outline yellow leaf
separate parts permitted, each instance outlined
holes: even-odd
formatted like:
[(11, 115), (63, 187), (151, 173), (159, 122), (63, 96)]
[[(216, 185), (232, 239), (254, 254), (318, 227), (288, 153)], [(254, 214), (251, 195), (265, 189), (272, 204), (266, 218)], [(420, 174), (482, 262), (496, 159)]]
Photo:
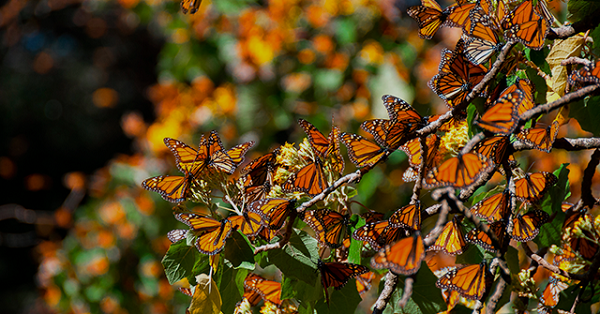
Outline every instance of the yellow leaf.
[(192, 314), (219, 314), (221, 309), (222, 303), (221, 297), (218, 288), (214, 282), (207, 274), (201, 274), (196, 277), (198, 284), (195, 289), (190, 306), (186, 312)]
[(561, 62), (567, 58), (580, 55), (582, 48), (585, 42), (584, 36), (580, 34), (561, 40), (555, 40), (553, 46), (546, 59), (546, 60), (550, 67), (552, 75), (551, 84), (549, 84), (554, 92), (561, 98), (564, 94), (567, 78), (566, 67), (561, 65)]

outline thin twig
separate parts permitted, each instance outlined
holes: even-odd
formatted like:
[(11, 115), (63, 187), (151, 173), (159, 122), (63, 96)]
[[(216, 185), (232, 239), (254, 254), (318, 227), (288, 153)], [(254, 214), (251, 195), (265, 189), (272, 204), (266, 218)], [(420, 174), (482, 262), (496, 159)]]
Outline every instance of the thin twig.
[(523, 246), (525, 252), (529, 257), (537, 262), (541, 266), (554, 273), (570, 279), (577, 280), (581, 281), (585, 279), (587, 275), (575, 274), (570, 273), (563, 270), (556, 266), (549, 263), (542, 257), (534, 253), (530, 250), (528, 246)]
[(600, 164), (600, 149), (596, 149), (590, 158), (588, 165), (584, 171), (581, 186), (581, 196), (584, 206), (593, 207), (597, 203), (597, 199), (593, 196), (592, 191), (592, 180), (594, 175), (596, 171), (596, 167)]
[(428, 152), (428, 148), (426, 144), (426, 136), (419, 137), (420, 149), (421, 159), (420, 168), (417, 173), (417, 179), (413, 187), (413, 193), (411, 199), (411, 204), (415, 204), (419, 201), (420, 193), (422, 187), (422, 183), (425, 171), (426, 171), (425, 167), (427, 159)]
[(322, 191), (322, 192), (318, 194), (308, 201), (307, 201), (295, 209), (299, 213), (303, 213), (306, 209), (320, 201), (325, 199), (325, 198), (339, 187), (345, 184), (359, 181), (362, 177), (363, 171), (360, 169), (352, 173), (347, 174), (336, 181), (330, 186)]
[(402, 297), (398, 303), (399, 308), (404, 308), (406, 304), (407, 304), (412, 295), (414, 281), (415, 281), (416, 274), (409, 276), (405, 278), (404, 285), (404, 289)]
[(590, 85), (582, 88), (576, 91), (566, 94), (562, 97), (552, 102), (545, 104), (536, 106), (522, 114), (520, 118), (521, 122), (527, 121), (538, 115), (543, 113), (547, 113), (551, 111), (559, 108), (565, 105), (579, 100), (584, 98), (589, 95), (597, 91), (600, 87), (600, 85)]
[(381, 314), (384, 310), (388, 303), (397, 285), (398, 281), (398, 276), (394, 274), (390, 271), (387, 272), (385, 280), (384, 287), (382, 291), (374, 305), (373, 314)]

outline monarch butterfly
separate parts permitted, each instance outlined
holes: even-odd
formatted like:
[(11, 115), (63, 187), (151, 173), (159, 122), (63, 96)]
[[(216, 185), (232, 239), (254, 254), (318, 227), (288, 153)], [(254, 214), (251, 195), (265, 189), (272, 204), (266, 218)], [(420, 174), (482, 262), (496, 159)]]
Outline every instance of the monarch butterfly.
[(416, 204), (410, 204), (403, 207), (399, 209), (390, 216), (388, 220), (391, 225), (395, 227), (408, 228), (414, 230), (420, 230), (421, 226), (421, 215), (420, 211), (421, 209), (420, 203), (418, 200)]
[(557, 136), (558, 132), (560, 126), (558, 121), (554, 121), (548, 128), (533, 128), (525, 129), (516, 135), (517, 138), (530, 145), (533, 145), (535, 149), (545, 152), (549, 153), (555, 140)]
[(203, 254), (210, 255), (214, 255), (222, 251), (229, 236), (232, 230), (232, 225), (230, 221), (226, 219), (219, 221), (209, 217), (188, 213), (180, 213), (175, 215), (175, 218), (180, 221), (189, 226), (195, 233), (199, 234), (196, 241), (196, 248)]
[(386, 148), (382, 148), (358, 135), (354, 134), (342, 133), (342, 139), (348, 150), (348, 156), (353, 163), (359, 168), (366, 167), (370, 167), (385, 159), (392, 152)]
[(526, 0), (518, 6), (511, 12), (505, 16), (501, 23), (502, 28), (508, 31), (510, 34), (527, 47), (537, 50), (542, 48), (550, 26), (549, 21), (541, 15), (535, 7), (534, 9), (532, 0)]
[(358, 228), (353, 232), (352, 237), (357, 240), (360, 241), (368, 242), (374, 250), (381, 250), (386, 244), (390, 244), (405, 236), (405, 231), (403, 228), (395, 227), (387, 220), (378, 222), (370, 223)]
[(536, 173), (527, 173), (524, 178), (519, 179), (515, 181), (515, 195), (519, 200), (524, 201), (531, 203), (540, 200), (548, 189), (559, 181), (554, 174), (547, 172), (538, 172)]
[(444, 100), (449, 107), (453, 107), (463, 102), (473, 87), (479, 83), (486, 74), (487, 70), (484, 66), (471, 64), (464, 55), (464, 42), (461, 38), (458, 42), (454, 51), (450, 51), (445, 48), (442, 52), (442, 61), (440, 62), (439, 73), (429, 81), (428, 85), (438, 96)]
[(295, 200), (291, 200), (280, 198), (271, 198), (255, 201), (248, 205), (248, 209), (250, 212), (254, 212), (258, 214), (262, 217), (264, 225), (268, 225), (270, 229), (274, 229), (276, 230), (281, 228), (285, 220), (291, 213), (294, 210)]
[(236, 146), (225, 152), (216, 131), (212, 130), (208, 138), (206, 138), (202, 135), (198, 151), (195, 149), (175, 139), (165, 138), (164, 141), (176, 158), (178, 168), (183, 172), (192, 174), (194, 176), (199, 177), (200, 172), (208, 166), (211, 166), (228, 174), (232, 174), (237, 166), (243, 161), (244, 155), (248, 149), (254, 145), (253, 141), (247, 142)]
[(254, 212), (245, 212), (241, 215), (237, 215), (231, 216), (227, 218), (231, 223), (233, 228), (238, 230), (242, 232), (245, 236), (252, 237), (257, 236), (264, 227), (262, 223), (262, 217), (258, 214)]
[(174, 229), (176, 230), (172, 230), (167, 233), (167, 237), (170, 241), (171, 243), (175, 243), (185, 239), (188, 232), (188, 230), (182, 229)]
[(470, 210), (476, 216), (480, 218), (485, 218), (489, 222), (495, 222), (506, 218), (508, 214), (510, 214), (509, 200), (510, 196), (508, 190), (495, 194), (484, 199), (475, 204)]
[(383, 103), (386, 108), (390, 120), (397, 120), (404, 121), (404, 124), (408, 124), (412, 130), (416, 129), (423, 121), (423, 117), (411, 106), (403, 100), (395, 96), (391, 95), (383, 95), (382, 98)]
[(390, 120), (382, 119), (367, 120), (361, 124), (361, 128), (373, 135), (378, 144), (392, 150), (396, 149), (406, 140), (406, 136), (423, 124), (423, 117), (407, 103), (403, 100), (397, 97), (390, 95), (383, 95), (382, 99), (387, 110)]
[(517, 107), (517, 113), (519, 117), (523, 114), (528, 110), (533, 108), (535, 106), (534, 99), (535, 88), (528, 79), (523, 79), (517, 78), (514, 84), (508, 87), (500, 94), (499, 98), (519, 90), (523, 93), (523, 98)]
[(526, 242), (531, 240), (537, 236), (540, 230), (541, 225), (545, 223), (550, 216), (545, 212), (540, 210), (534, 210), (529, 212), (524, 215), (518, 215), (516, 218), (512, 219), (512, 232), (511, 237), (515, 240), (521, 242)]
[[(267, 301), (279, 306), (281, 303), (280, 295), (281, 297), (281, 283), (275, 281), (267, 280), (255, 274), (250, 273), (244, 281), (244, 286), (245, 290), (252, 291), (259, 295), (264, 301)], [(253, 306), (259, 302), (257, 301)]]
[(408, 275), (414, 274), (418, 271), (425, 256), (425, 250), (422, 237), (417, 233), (411, 237), (405, 238), (391, 245), (387, 245), (371, 259), (371, 266), (376, 269), (386, 268), (397, 274)]
[(494, 29), (476, 20), (471, 30), (471, 37), (465, 41), (465, 54), (470, 62), (476, 65), (486, 62), (492, 55), (501, 51), (504, 45), (499, 40), (498, 36), (494, 30)]
[(368, 212), (360, 214), (360, 216), (364, 219), (366, 224), (367, 224), (380, 221), (383, 220), (384, 214), (371, 210), (368, 211)]
[(561, 292), (569, 287), (568, 284), (560, 280), (554, 276), (549, 276), (548, 283), (541, 296), (540, 297), (540, 303), (549, 308), (554, 308), (558, 304), (560, 296), (560, 292)]
[(510, 136), (492, 136), (494, 137), (489, 137), (481, 141), (473, 147), (473, 151), (481, 154), (487, 158), (493, 160), (497, 164), (502, 164), (505, 160), (506, 156), (510, 155), (510, 150), (512, 147), (510, 144)]
[(451, 270), (436, 281), (436, 286), (442, 289), (446, 289), (460, 293), (465, 298), (473, 300), (481, 300), (485, 293), (489, 284), (491, 284), (491, 276), (488, 272), (485, 262), (480, 263), (482, 264), (467, 265), (455, 268)]
[(506, 242), (506, 224), (502, 221), (496, 221), (488, 225), (490, 230), (495, 234), (499, 242), (500, 247), (494, 247), (493, 243), (486, 233), (482, 231), (475, 229), (471, 230), (466, 234), (465, 239), (469, 242), (480, 246), (486, 250), (493, 252), (497, 252), (503, 248)]
[(457, 216), (454, 216), (453, 220), (448, 222), (445, 226), (433, 245), (430, 246), (427, 251), (442, 251), (447, 254), (454, 255), (462, 254), (468, 245), (464, 239), (464, 234), (462, 230), (459, 225), (459, 222)]
[(272, 183), (272, 177), (275, 170), (278, 165), (276, 159), (280, 152), (279, 147), (271, 152), (253, 160), (247, 165), (242, 169), (241, 173), (245, 187), (252, 186), (258, 186), (263, 184), (266, 182)]
[[(409, 167), (403, 174), (403, 179), (405, 182), (409, 182), (417, 180), (419, 171), (420, 171), (422, 159), (420, 140), (418, 137), (409, 141), (399, 148), (402, 150), (408, 155)], [(437, 153), (440, 141), (439, 137), (435, 133), (426, 138), (425, 144), (427, 147), (427, 158), (425, 162), (425, 169), (430, 168), (433, 163)]]
[(600, 60), (594, 64), (590, 65), (586, 65), (578, 70), (573, 71), (571, 75), (568, 77), (568, 81), (569, 85), (579, 88), (587, 84), (600, 84)]
[(374, 272), (369, 271), (363, 274), (356, 276), (356, 280), (357, 290), (358, 291), (360, 295), (362, 295), (371, 289), (372, 286), (371, 283), (375, 276)]
[(340, 132), (338, 128), (334, 126), (331, 131), (328, 138), (327, 138), (315, 127), (310, 123), (303, 119), (299, 119), (299, 123), (307, 135), (312, 148), (320, 158), (331, 160), (332, 169), (342, 174), (344, 167), (344, 161), (340, 151)]
[(195, 14), (198, 10), (202, 2), (202, 0), (182, 0), (180, 4), (183, 13), (186, 14), (189, 12), (191, 14)]
[(320, 271), (322, 285), (325, 290), (327, 303), (329, 302), (329, 298), (327, 288), (332, 287), (338, 290), (345, 286), (349, 279), (365, 273), (369, 271), (367, 267), (360, 265), (349, 263), (329, 262), (329, 263), (319, 260), (317, 266)]
[(315, 159), (315, 162), (311, 162), (302, 168), (297, 172), (292, 174), (283, 185), (283, 190), (286, 192), (300, 191), (312, 196), (316, 195), (322, 192), (328, 185), (325, 174), (323, 171), (321, 161)]
[(349, 224), (349, 215), (344, 215), (329, 209), (323, 209), (319, 210), (314, 210), (306, 212), (305, 216), (305, 220), (307, 223), (316, 233), (320, 242), (332, 248), (340, 247), (347, 231), (347, 227)]
[(427, 173), (424, 179), (424, 187), (429, 188), (433, 188), (441, 186), (452, 186), (456, 188), (466, 188), (476, 183), (483, 174), (494, 168), (494, 164), (492, 160), (485, 157), (478, 153), (471, 152), (464, 154), (460, 154), (443, 162), (442, 164), (434, 168)]
[(419, 27), (419, 37), (430, 40), (441, 26), (461, 27), (468, 19), (470, 10), (475, 7), (475, 3), (470, 3), (459, 5), (454, 5), (443, 10), (435, 0), (422, 0), (422, 6), (415, 6), (411, 7), (407, 10), (407, 14), (413, 18), (416, 19)]
[(143, 188), (158, 193), (166, 200), (170, 202), (177, 203), (183, 202), (187, 197), (189, 193), (189, 190), (195, 178), (187, 172), (184, 176), (172, 176), (168, 175), (162, 176), (158, 176), (147, 179), (142, 182)]
[(514, 92), (503, 95), (497, 100), (494, 103), (475, 123), (482, 128), (495, 134), (506, 135), (510, 135), (518, 125), (519, 119), (517, 114), (518, 110), (517, 108), (524, 99), (524, 94), (519, 90), (515, 90)]

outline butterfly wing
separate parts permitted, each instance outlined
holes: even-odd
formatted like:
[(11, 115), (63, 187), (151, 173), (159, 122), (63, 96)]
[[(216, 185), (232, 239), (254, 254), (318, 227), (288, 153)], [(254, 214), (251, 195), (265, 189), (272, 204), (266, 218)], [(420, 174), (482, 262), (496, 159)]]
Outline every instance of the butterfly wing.
[(540, 200), (548, 189), (558, 181), (558, 180), (554, 174), (546, 172), (536, 172), (538, 173), (526, 174), (524, 178), (519, 179), (515, 181), (515, 194), (518, 199), (522, 201), (530, 202), (531, 203)]
[(540, 230), (541, 225), (545, 223), (548, 220), (549, 216), (546, 212), (539, 210), (533, 210), (524, 215), (519, 215), (512, 220), (512, 232), (511, 237), (515, 240), (521, 242), (526, 242), (531, 240), (537, 236)]
[(296, 191), (300, 191), (313, 196), (318, 194), (328, 187), (328, 184), (320, 162), (311, 162), (296, 173), (290, 176), (283, 186), (283, 190), (291, 192)]
[(349, 216), (338, 213), (329, 209), (322, 209), (320, 210), (315, 210), (307, 212), (305, 219), (307, 223), (316, 233), (320, 242), (332, 248), (340, 247), (347, 231), (347, 227), (349, 224)]
[(167, 238), (172, 242), (170, 243), (175, 243), (185, 239), (188, 232), (188, 230), (182, 229), (174, 229), (176, 230), (172, 230), (167, 233)]
[(388, 220), (380, 221), (381, 222), (370, 223), (358, 228), (353, 232), (352, 237), (356, 240), (369, 243), (374, 250), (381, 250), (386, 244), (390, 244), (405, 236), (405, 230), (402, 228), (395, 227), (390, 224)]
[(188, 173), (185, 177), (179, 176), (158, 176), (147, 179), (142, 182), (142, 186), (146, 189), (160, 194), (167, 201), (175, 203), (183, 202), (186, 198), (188, 194), (192, 178)]
[(471, 212), (476, 216), (480, 218), (485, 218), (489, 222), (493, 222), (501, 220), (507, 217), (509, 213), (510, 209), (509, 204), (509, 194), (507, 190), (506, 191), (492, 195), (482, 200), (477, 203), (471, 208)]
[(422, 0), (422, 6), (415, 6), (411, 7), (407, 10), (407, 14), (416, 20), (418, 24), (419, 30), (419, 37), (426, 39), (431, 39), (442, 25), (445, 21), (447, 17), (447, 13), (444, 13), (439, 5), (435, 0)]
[(342, 133), (342, 139), (348, 150), (348, 154), (350, 159), (356, 166), (360, 168), (368, 166), (373, 166), (388, 156), (388, 151), (369, 141), (358, 135), (354, 134)]
[(249, 237), (257, 236), (264, 226), (262, 222), (262, 217), (258, 214), (254, 212), (245, 212), (241, 215), (227, 217), (230, 222), (231, 222), (233, 229), (236, 229), (240, 231), (245, 235)]
[(442, 251), (447, 254), (454, 255), (458, 255), (463, 253), (466, 249), (468, 244), (464, 241), (464, 234), (458, 223), (458, 220), (455, 215), (455, 218), (447, 223), (433, 245), (428, 248), (428, 251)]
[(499, 240), (500, 248), (495, 247), (491, 239), (484, 232), (477, 229), (474, 229), (468, 232), (465, 237), (466, 241), (480, 246), (486, 250), (493, 252), (497, 252), (504, 246), (506, 237), (506, 224), (502, 221), (496, 221), (489, 225), (490, 230), (495, 234), (497, 239)]
[(498, 99), (493, 106), (486, 110), (486, 111), (475, 123), (482, 128), (495, 134), (506, 135), (510, 135), (518, 125), (519, 119), (517, 114), (518, 110), (517, 108), (523, 100), (524, 96), (520, 90), (516, 90), (512, 93), (506, 94)]
[(453, 186), (456, 188), (465, 188), (474, 184), (478, 181), (482, 174), (488, 171), (494, 167), (493, 161), (478, 153), (469, 152), (471, 153), (459, 155), (445, 161), (439, 166), (434, 168), (428, 172), (424, 179), (425, 180), (424, 185), (427, 188), (433, 188), (441, 186)]
[(392, 245), (388, 245), (381, 251), (376, 254), (371, 260), (371, 266), (376, 269), (386, 268), (397, 274), (408, 275), (414, 274), (418, 271), (425, 256), (425, 250), (422, 238), (420, 235), (415, 235), (401, 240)]
[(368, 272), (368, 268), (364, 266), (350, 263), (343, 263), (333, 262), (329, 263), (323, 262), (320, 259), (317, 266), (321, 273), (322, 284), (325, 289), (329, 287), (333, 287), (336, 289), (341, 289), (347, 283), (349, 279), (358, 275)]
[(516, 135), (517, 139), (524, 141), (524, 142), (534, 146), (538, 150), (549, 153), (556, 138), (560, 125), (558, 121), (553, 121), (552, 125), (547, 128), (533, 128), (525, 129)]
[(493, 160), (497, 164), (502, 164), (504, 161), (511, 147), (510, 142), (510, 136), (494, 136), (485, 139), (478, 143), (472, 150), (481, 154), (487, 158)]
[(248, 205), (248, 209), (250, 212), (254, 212), (260, 215), (263, 219), (263, 223), (267, 223), (270, 229), (276, 230), (281, 228), (286, 218), (290, 215), (292, 210), (294, 210), (294, 206), (295, 202), (287, 199), (279, 198), (270, 198), (253, 202)]
[(200, 158), (197, 150), (178, 140), (173, 139), (169, 138), (164, 138), (164, 143), (171, 151), (175, 155), (176, 159), (176, 164), (179, 170), (184, 173), (194, 173), (198, 172), (197, 168), (202, 168), (206, 165), (205, 160)]
[(396, 227), (406, 228), (414, 230), (420, 230), (421, 226), (421, 210), (420, 201), (415, 204), (410, 204), (399, 209), (395, 212), (388, 219), (391, 226)]
[(485, 262), (480, 264), (468, 265), (453, 269), (440, 278), (436, 281), (436, 286), (441, 289), (446, 289), (460, 293), (465, 298), (473, 300), (481, 300), (487, 289), (488, 278), (489, 276)]

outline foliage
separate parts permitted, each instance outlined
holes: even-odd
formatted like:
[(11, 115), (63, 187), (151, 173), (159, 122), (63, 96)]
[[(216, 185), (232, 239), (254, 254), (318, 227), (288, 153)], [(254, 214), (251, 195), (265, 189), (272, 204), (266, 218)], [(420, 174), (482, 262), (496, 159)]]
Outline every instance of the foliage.
[[(571, 106), (560, 106), (522, 119), (547, 103), (600, 84), (593, 62), (562, 72), (560, 61), (572, 56), (589, 58), (586, 40), (577, 40), (570, 49), (542, 36), (540, 42), (521, 33), (510, 15), (500, 20), (493, 5), (481, 18), (504, 29), (498, 47), (486, 61), (469, 53), (475, 34), (452, 50), (444, 50), (438, 67), (440, 48), (418, 38), (413, 19), (401, 18), (385, 3), (342, 1), (338, 3), (220, 1), (213, 4), (204, 1), (193, 16), (179, 13), (172, 3), (120, 3), (142, 23), (157, 28), (166, 41), (158, 64), (159, 82), (147, 92), (155, 107), (156, 120), (148, 126), (132, 113), (124, 117), (124, 131), (134, 138), (140, 153), (114, 160), (97, 174), (94, 197), (78, 209), (74, 231), (57, 248), (43, 243), (44, 256), (39, 276), (46, 291), (45, 301), (58, 311), (163, 312), (174, 310), (172, 285), (193, 296), (182, 305), (192, 312), (250, 312), (261, 303), (264, 311), (346, 313), (371, 307), (376, 297), (388, 294), (387, 312), (425, 313), (485, 306), (545, 310), (569, 310), (574, 301), (554, 304), (547, 297), (558, 298), (560, 291), (545, 292), (539, 285), (549, 278), (525, 257), (553, 250), (555, 266), (574, 275), (568, 278), (550, 275), (569, 286), (575, 286), (574, 278), (594, 270), (591, 261), (599, 258), (600, 227), (593, 205), (578, 201), (586, 192), (582, 180), (598, 181), (585, 173), (588, 157), (563, 151), (567, 137), (580, 138), (588, 131), (593, 132), (594, 95)], [(464, 204), (473, 205), (503, 190), (509, 191), (502, 217), (472, 213)], [(471, 3), (445, 8), (410, 7), (408, 14), (426, 24), (431, 8), (449, 19), (472, 4), (468, 18), (477, 24), (475, 12), (485, 8)], [(286, 143), (297, 116), (318, 115), (299, 124), (308, 136), (297, 145)], [(453, 48), (460, 34), (441, 27), (445, 44)], [(594, 279), (576, 293), (588, 294), (599, 286)], [(139, 259), (139, 272), (128, 274), (130, 259)], [(495, 302), (491, 296), (504, 282), (508, 285)], [(495, 219), (504, 224), (499, 233), (490, 230)], [(400, 239), (411, 239), (413, 246), (393, 246)], [(517, 16), (524, 9), (519, 3), (508, 7)], [(552, 23), (539, 12), (540, 29)], [(272, 160), (261, 166), (257, 160), (272, 152)], [(493, 133), (507, 138), (489, 145)], [(121, 279), (124, 290), (110, 290)], [(388, 272), (379, 289), (370, 289)], [(452, 115), (438, 116), (421, 114), (446, 112)], [(161, 258), (166, 278), (158, 272)], [(496, 71), (490, 80), (483, 77), (488, 71)], [(408, 203), (414, 205), (409, 213), (402, 211)], [(446, 294), (431, 292), (434, 284)], [(458, 264), (482, 265), (469, 269)], [(569, 199), (577, 206), (561, 205)], [(384, 215), (367, 214), (369, 208)], [(532, 240), (538, 247), (532, 254)]]

